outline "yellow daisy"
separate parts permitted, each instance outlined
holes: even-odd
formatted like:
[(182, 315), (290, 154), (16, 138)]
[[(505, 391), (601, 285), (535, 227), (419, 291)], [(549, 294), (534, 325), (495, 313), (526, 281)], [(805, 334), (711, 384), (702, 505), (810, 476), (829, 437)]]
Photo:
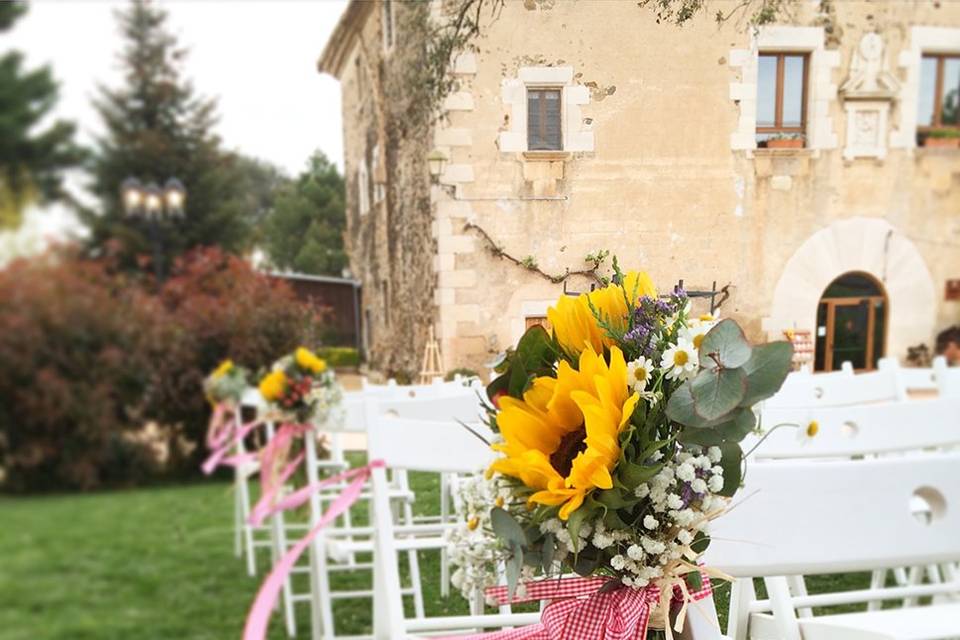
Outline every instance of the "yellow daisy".
[(295, 360), (297, 365), (303, 369), (316, 374), (325, 371), (327, 367), (325, 360), (317, 356), (311, 351), (303, 347), (298, 347), (295, 352)]
[(613, 340), (606, 335), (606, 331), (597, 325), (597, 320), (590, 308), (591, 304), (611, 326), (625, 331), (628, 311), (627, 297), (633, 297), (635, 303), (643, 295), (655, 297), (657, 292), (648, 274), (644, 272), (630, 272), (624, 276), (623, 285), (614, 284), (576, 297), (564, 296), (557, 302), (556, 306), (548, 309), (547, 314), (557, 340), (563, 349), (573, 355), (579, 354), (587, 345), (596, 353), (603, 353), (604, 348), (612, 346)]
[(564, 520), (582, 504), (587, 494), (596, 489), (612, 488), (612, 472), (620, 456), (619, 435), (631, 416), (639, 398), (638, 394), (629, 392), (627, 366), (620, 348), (611, 346), (610, 365), (589, 346), (580, 353), (578, 371), (562, 360), (556, 377), (537, 377), (522, 399), (502, 397), (497, 422), (504, 441), (495, 445), (495, 449), (506, 455), (491, 464), (490, 473), (497, 472), (516, 478), (535, 491), (528, 501), (546, 505), (562, 505), (558, 516)]
[(281, 370), (274, 370), (262, 378), (258, 386), (260, 392), (264, 399), (270, 402), (275, 401), (282, 397), (287, 385), (287, 375)]
[(211, 376), (214, 379), (218, 379), (228, 374), (232, 370), (234, 366), (233, 362), (229, 359), (224, 359), (212, 373)]

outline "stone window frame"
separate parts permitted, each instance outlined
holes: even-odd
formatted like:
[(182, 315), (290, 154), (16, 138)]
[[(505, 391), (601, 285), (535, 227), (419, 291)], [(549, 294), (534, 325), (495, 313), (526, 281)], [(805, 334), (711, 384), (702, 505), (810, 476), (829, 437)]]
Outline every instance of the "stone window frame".
[(838, 147), (838, 137), (834, 129), (830, 109), (837, 96), (837, 86), (832, 79), (832, 71), (840, 65), (840, 51), (826, 49), (825, 33), (822, 27), (771, 26), (759, 28), (751, 38), (750, 49), (735, 49), (730, 51), (730, 67), (740, 68), (740, 79), (730, 82), (730, 99), (739, 104), (739, 116), (736, 129), (730, 136), (731, 149), (753, 151), (757, 149), (756, 132), (759, 53), (795, 52), (808, 54), (805, 150), (832, 149)]
[(361, 159), (357, 169), (358, 215), (365, 216), (370, 210), (369, 183), (369, 174), (365, 159)]
[[(550, 66), (520, 67), (516, 77), (503, 79), (501, 83), (501, 99), (509, 113), (509, 129), (499, 132), (498, 143), (500, 151), (522, 153), (533, 155), (553, 155), (577, 152), (591, 152), (595, 150), (594, 133), (583, 128), (582, 106), (590, 102), (589, 88), (574, 83), (574, 71), (572, 66), (551, 67)], [(556, 88), (561, 90), (562, 151), (529, 151), (527, 129), (527, 88)]]
[(372, 205), (377, 207), (385, 198), (385, 185), (377, 179), (377, 175), (383, 175), (378, 173), (381, 169), (379, 164), (383, 161), (380, 157), (380, 148), (378, 143), (372, 148), (371, 161), (374, 175), (373, 188), (373, 196)]
[(937, 53), (960, 54), (960, 28), (949, 27), (914, 26), (910, 28), (909, 47), (902, 50), (898, 58), (898, 66), (904, 70), (905, 80), (900, 88), (899, 121), (897, 128), (890, 133), (890, 147), (910, 149), (918, 148), (916, 141), (920, 86), (921, 62), (924, 53)]

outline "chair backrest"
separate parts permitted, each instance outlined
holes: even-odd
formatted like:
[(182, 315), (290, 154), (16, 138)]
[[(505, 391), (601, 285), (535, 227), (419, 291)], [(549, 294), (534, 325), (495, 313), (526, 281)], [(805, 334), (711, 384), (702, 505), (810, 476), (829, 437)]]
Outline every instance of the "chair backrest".
[(455, 420), (467, 422), (475, 422), (479, 419), (481, 406), (478, 396), (470, 390), (454, 395), (445, 395), (429, 398), (409, 398), (378, 401), (374, 405), (379, 413), (401, 418), (424, 420)]
[(868, 372), (854, 375), (844, 372), (816, 373), (795, 372), (788, 375), (779, 392), (764, 402), (764, 407), (785, 407), (842, 406), (891, 401), (905, 398), (902, 390), (898, 385), (895, 372), (888, 370)]
[(472, 432), (462, 425), (452, 420), (416, 420), (380, 415), (368, 426), (368, 456), (370, 460), (383, 459), (389, 468), (424, 471), (470, 473), (484, 470), (494, 460), (494, 453), (482, 439), (490, 442), (494, 436), (484, 424), (476, 423), (469, 425)]
[(913, 391), (937, 391), (936, 372), (932, 367), (902, 367), (896, 357), (885, 357), (878, 360), (878, 368), (882, 371), (894, 371), (898, 384), (902, 389), (903, 394)]
[[(841, 407), (782, 408), (765, 408), (762, 414), (762, 427), (770, 433), (758, 445), (752, 457), (760, 459), (787, 458), (828, 458), (908, 451), (930, 448), (940, 449), (960, 446), (960, 398), (938, 398)], [(798, 429), (793, 427), (773, 428), (778, 424), (796, 424), (804, 430), (811, 421), (817, 421), (819, 431), (814, 438), (802, 441), (798, 438)], [(750, 449), (764, 437), (750, 433), (742, 445), (745, 451)]]
[[(744, 485), (727, 512), (711, 523), (711, 543), (705, 555), (705, 562), (736, 577), (750, 577), (847, 572), (889, 567), (922, 565), (960, 560), (960, 453), (853, 461), (753, 463), (748, 465)], [(930, 506), (930, 517), (925, 521), (914, 516), (909, 505), (918, 497)]]
[(937, 383), (937, 387), (941, 396), (960, 397), (960, 367), (949, 367), (946, 360), (942, 355), (934, 359), (933, 367)]

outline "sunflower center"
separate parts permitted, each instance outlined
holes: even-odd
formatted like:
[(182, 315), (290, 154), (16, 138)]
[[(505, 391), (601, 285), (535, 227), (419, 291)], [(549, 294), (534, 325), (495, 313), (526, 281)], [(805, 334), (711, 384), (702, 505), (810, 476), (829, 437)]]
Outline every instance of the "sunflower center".
[(586, 449), (585, 439), (586, 437), (586, 430), (584, 426), (580, 426), (582, 427), (563, 436), (557, 448), (550, 457), (551, 466), (563, 477), (567, 477), (571, 470), (573, 461), (579, 453)]
[(674, 352), (673, 358), (675, 366), (682, 366), (687, 364), (689, 356), (686, 351), (678, 350)]

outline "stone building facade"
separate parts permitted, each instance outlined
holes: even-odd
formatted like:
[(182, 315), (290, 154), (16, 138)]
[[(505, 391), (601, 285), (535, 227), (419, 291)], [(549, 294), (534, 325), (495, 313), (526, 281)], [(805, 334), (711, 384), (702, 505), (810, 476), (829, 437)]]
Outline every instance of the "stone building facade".
[[(411, 135), (393, 135), (397, 122), (374, 117), (370, 85), (395, 86), (409, 60), (403, 53), (408, 3), (352, 1), (326, 48), (318, 66), (339, 78), (342, 86), (351, 269), (364, 284), (364, 316), (372, 364), (383, 369), (416, 371), (429, 325), (437, 331), (446, 367), (478, 367), (516, 340), (565, 290), (586, 291), (590, 281), (574, 276), (561, 285), (496, 254), (500, 250), (550, 275), (583, 268), (585, 255), (607, 248), (625, 265), (646, 269), (664, 289), (682, 279), (689, 290), (730, 286), (720, 314), (735, 317), (756, 338), (778, 338), (787, 329), (811, 337), (817, 369), (839, 368), (842, 359), (868, 370), (882, 354), (904, 357), (909, 346), (932, 341), (938, 329), (960, 321), (960, 301), (953, 299), (960, 273), (960, 149), (933, 147), (945, 130), (957, 128), (956, 93), (960, 88), (960, 3), (915, 1), (859, 2), (797, 1), (779, 23), (755, 29), (734, 19), (719, 25), (706, 14), (681, 27), (656, 23), (653, 12), (634, 3), (593, 0), (508, 0), (498, 15), (486, 19), (472, 50), (458, 55), (450, 69), (455, 84), (434, 120)], [(442, 167), (438, 177), (430, 174), (429, 157)], [(432, 19), (441, 19), (441, 4), (433, 2)]]

